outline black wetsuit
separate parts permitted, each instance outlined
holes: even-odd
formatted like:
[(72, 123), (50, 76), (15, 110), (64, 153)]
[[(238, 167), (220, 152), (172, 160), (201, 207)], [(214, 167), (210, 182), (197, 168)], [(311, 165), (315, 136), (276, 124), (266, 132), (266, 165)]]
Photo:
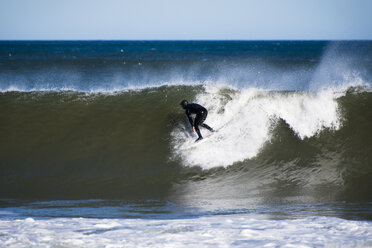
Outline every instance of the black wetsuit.
[[(202, 139), (203, 138), (200, 132), (199, 125), (213, 132), (213, 129), (209, 126), (208, 125), (203, 123), (206, 119), (208, 112), (204, 107), (198, 104), (194, 103), (190, 103), (189, 105), (188, 103), (185, 109), (186, 110), (186, 114), (192, 127), (195, 127), (195, 131), (196, 131), (199, 137), (199, 139)], [(191, 114), (196, 114), (195, 120), (192, 119)]]

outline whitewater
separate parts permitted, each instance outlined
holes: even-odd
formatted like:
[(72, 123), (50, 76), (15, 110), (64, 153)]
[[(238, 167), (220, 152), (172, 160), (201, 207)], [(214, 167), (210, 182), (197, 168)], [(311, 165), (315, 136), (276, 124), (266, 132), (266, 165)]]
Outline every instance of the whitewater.
[(234, 215), (226, 217), (219, 216), (203, 217), (196, 219), (165, 220), (99, 219), (85, 219), (77, 218), (67, 219), (35, 220), (31, 218), (12, 221), (0, 221), (0, 230), (4, 232), (10, 229), (17, 233), (22, 233), (22, 235), (12, 234), (6, 239), (2, 236), (1, 241), (2, 247), (139, 247), (267, 247), (337, 247), (341, 246), (346, 247), (372, 247), (372, 225), (366, 222), (348, 221), (336, 218), (314, 217), (292, 220), (275, 220), (255, 219), (245, 215)]
[(256, 156), (264, 143), (270, 141), (270, 130), (279, 119), (284, 120), (300, 139), (312, 137), (324, 129), (337, 130), (341, 124), (341, 118), (338, 113), (338, 105), (335, 99), (343, 93), (337, 91), (325, 90), (310, 93), (296, 92), (281, 93), (254, 89), (245, 89), (237, 91), (206, 84), (205, 93), (196, 96), (196, 101), (209, 109), (209, 115), (208, 122), (219, 131), (204, 144), (194, 149), (181, 149), (194, 141), (190, 136), (189, 132), (175, 129), (173, 133), (176, 153), (182, 156), (187, 166), (201, 165), (205, 170), (218, 166), (228, 166), (240, 161)]

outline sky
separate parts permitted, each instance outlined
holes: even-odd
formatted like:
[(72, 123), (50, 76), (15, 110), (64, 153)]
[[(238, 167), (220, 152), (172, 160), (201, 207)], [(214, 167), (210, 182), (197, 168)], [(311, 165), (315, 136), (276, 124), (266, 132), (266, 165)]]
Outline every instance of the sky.
[(361, 40), (372, 40), (372, 0), (182, 0), (34, 0), (0, 0), (0, 40)]

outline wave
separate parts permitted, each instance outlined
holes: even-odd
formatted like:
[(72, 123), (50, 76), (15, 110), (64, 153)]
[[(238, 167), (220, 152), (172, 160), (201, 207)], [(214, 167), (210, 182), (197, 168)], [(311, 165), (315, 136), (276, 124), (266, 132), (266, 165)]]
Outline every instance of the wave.
[[(370, 200), (372, 150), (370, 130), (372, 119), (371, 111), (372, 95), (368, 87), (355, 87), (331, 89), (316, 91), (270, 91), (259, 89), (238, 89), (224, 85), (207, 84), (168, 86), (124, 91), (111, 94), (78, 92), (74, 91), (20, 92), (16, 91), (0, 93), (0, 117), (1, 121), (0, 140), (1, 197), (38, 198), (91, 198), (156, 197), (174, 194), (174, 185), (186, 183), (202, 189), (209, 194), (219, 188), (237, 197), (248, 193), (268, 197), (274, 195), (308, 194), (317, 195), (331, 194), (344, 199), (354, 198), (364, 200)], [(184, 98), (200, 103), (208, 108), (209, 114), (206, 122), (219, 131), (207, 141), (193, 149), (183, 149), (195, 139), (179, 103)], [(244, 187), (244, 192), (235, 188)]]

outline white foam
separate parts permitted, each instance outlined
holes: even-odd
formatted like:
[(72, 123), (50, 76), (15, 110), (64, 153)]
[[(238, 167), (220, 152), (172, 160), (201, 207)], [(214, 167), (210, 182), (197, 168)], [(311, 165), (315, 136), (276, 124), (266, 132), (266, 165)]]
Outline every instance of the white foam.
[(8, 86), (4, 87), (0, 87), (0, 92), (48, 92), (69, 91), (85, 93), (94, 94), (115, 94), (123, 92), (134, 91), (140, 91), (148, 89), (153, 89), (162, 87), (167, 86), (169, 87), (174, 86), (198, 86), (204, 83), (200, 81), (190, 81), (176, 80), (178, 81), (160, 82), (152, 84), (140, 84), (136, 85), (132, 84), (124, 85), (108, 85), (105, 87), (99, 86), (82, 89), (78, 87), (72, 86), (49, 86), (28, 87), (13, 85)]
[[(197, 96), (196, 101), (208, 109), (209, 113), (206, 123), (216, 129), (222, 128), (207, 141), (193, 149), (183, 149), (192, 143), (196, 136), (180, 127), (172, 132), (175, 154), (181, 157), (187, 167), (197, 165), (207, 169), (218, 166), (229, 166), (236, 162), (251, 158), (257, 155), (262, 147), (271, 137), (270, 131), (276, 120), (283, 119), (301, 139), (314, 136), (325, 128), (338, 129), (341, 124), (341, 117), (338, 111), (338, 107), (334, 90), (330, 89), (317, 92), (272, 92), (255, 89), (243, 89), (239, 91), (214, 85), (206, 85), (204, 93)], [(206, 134), (209, 132), (204, 129), (202, 133)], [(186, 124), (186, 129), (190, 127)]]
[(291, 220), (275, 220), (255, 219), (248, 215), (224, 215), (220, 216), (203, 217), (194, 219), (151, 220), (141, 219), (106, 219), (64, 218), (33, 220), (28, 219), (12, 220), (0, 220), (0, 247), (359, 247), (372, 247), (372, 222), (364, 221), (352, 221), (327, 217), (313, 217)]

